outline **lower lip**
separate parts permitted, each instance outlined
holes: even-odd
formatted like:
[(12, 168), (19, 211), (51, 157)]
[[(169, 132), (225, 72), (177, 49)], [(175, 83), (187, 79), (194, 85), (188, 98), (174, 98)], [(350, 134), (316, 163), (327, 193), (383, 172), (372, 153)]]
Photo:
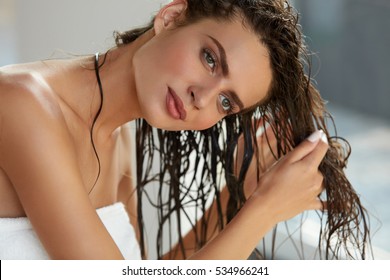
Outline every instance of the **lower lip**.
[(181, 119), (181, 115), (176, 106), (175, 100), (170, 91), (169, 90), (167, 96), (166, 100), (166, 104), (169, 115), (175, 119)]

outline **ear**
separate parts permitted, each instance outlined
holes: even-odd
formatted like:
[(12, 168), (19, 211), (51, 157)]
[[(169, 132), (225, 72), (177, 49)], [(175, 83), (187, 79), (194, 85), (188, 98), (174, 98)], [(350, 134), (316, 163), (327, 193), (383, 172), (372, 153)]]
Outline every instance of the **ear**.
[(175, 20), (182, 16), (185, 11), (187, 7), (187, 1), (185, 0), (173, 0), (173, 1), (162, 8), (158, 13), (155, 18), (154, 23), (154, 29), (156, 34), (160, 33), (163, 30), (168, 29), (173, 26), (175, 25)]

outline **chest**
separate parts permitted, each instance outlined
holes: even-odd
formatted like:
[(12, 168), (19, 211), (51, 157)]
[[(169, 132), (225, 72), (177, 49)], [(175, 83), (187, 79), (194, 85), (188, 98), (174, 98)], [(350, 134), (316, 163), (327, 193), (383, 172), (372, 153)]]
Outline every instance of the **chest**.
[(96, 139), (91, 139), (90, 133), (83, 133), (85, 134), (75, 136), (75, 152), (79, 169), (84, 185), (86, 191), (89, 195), (91, 201), (95, 208), (99, 208), (113, 203), (117, 201), (118, 186), (124, 171), (121, 161), (121, 146), (120, 139), (115, 132), (109, 139), (97, 141)]

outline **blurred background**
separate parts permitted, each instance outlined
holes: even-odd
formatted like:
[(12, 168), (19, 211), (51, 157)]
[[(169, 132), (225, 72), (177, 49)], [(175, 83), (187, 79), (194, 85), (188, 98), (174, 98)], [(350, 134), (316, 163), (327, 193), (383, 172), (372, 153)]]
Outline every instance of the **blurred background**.
[[(361, 195), (361, 199), (371, 215), (371, 229), (377, 258), (389, 258), (390, 246), (390, 98), (390, 0), (296, 0), (292, 2), (301, 14), (301, 22), (307, 42), (312, 52), (316, 54), (313, 58), (313, 74), (322, 95), (328, 102), (329, 109), (335, 118), (338, 134), (348, 139), (352, 147), (352, 152), (346, 172), (354, 186)], [(382, 255), (381, 250), (388, 252)]]
[[(376, 259), (390, 259), (390, 126), (390, 0), (296, 0), (291, 2), (301, 14), (300, 19), (307, 42), (313, 52), (313, 73), (323, 97), (328, 101), (328, 106), (336, 122), (338, 134), (348, 139), (352, 147), (352, 152), (346, 172), (371, 215), (372, 242)], [(115, 30), (122, 31), (146, 23), (161, 6), (170, 0), (70, 0), (64, 1), (42, 0), (0, 0), (0, 67), (7, 64), (21, 63), (73, 54), (91, 54), (98, 51), (102, 52), (114, 45), (112, 34)], [(310, 242), (310, 236), (316, 235), (316, 218), (309, 215), (303, 234), (308, 236), (307, 247), (317, 246), (316, 241)], [(303, 258), (294, 250), (295, 245), (286, 245), (278, 253), (278, 258)]]

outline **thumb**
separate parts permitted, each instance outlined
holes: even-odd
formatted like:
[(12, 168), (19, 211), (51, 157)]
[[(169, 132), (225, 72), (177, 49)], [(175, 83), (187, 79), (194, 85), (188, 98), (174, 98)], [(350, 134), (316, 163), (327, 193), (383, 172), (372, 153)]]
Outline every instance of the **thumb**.
[(320, 140), (321, 140), (326, 143), (327, 143), (327, 139), (325, 134), (322, 130), (318, 130), (313, 133), (304, 141), (297, 146), (293, 151), (288, 154), (290, 163), (291, 162), (296, 162), (301, 160), (310, 154), (316, 147)]

